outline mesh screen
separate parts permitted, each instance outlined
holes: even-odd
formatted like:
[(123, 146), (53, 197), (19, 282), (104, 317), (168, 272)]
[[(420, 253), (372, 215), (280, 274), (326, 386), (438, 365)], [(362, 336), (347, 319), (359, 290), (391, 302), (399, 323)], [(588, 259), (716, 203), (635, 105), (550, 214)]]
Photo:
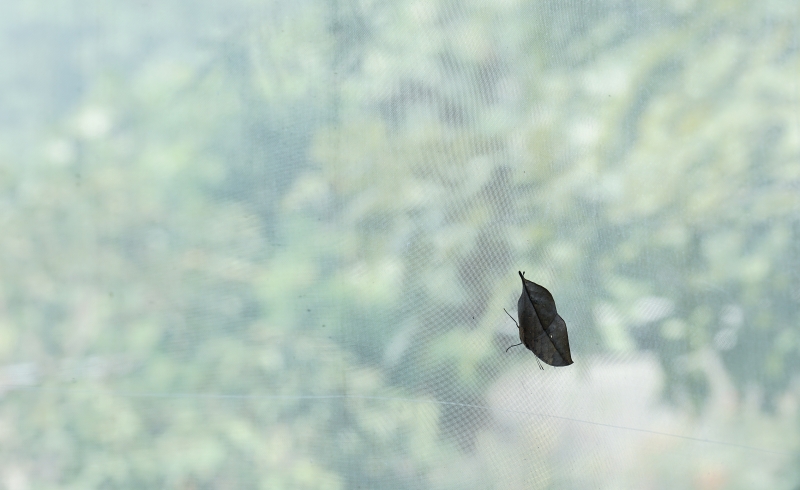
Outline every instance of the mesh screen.
[[(798, 4), (792, 0), (553, 1), (358, 0), (135, 2), (25, 0), (0, 4), (0, 224), (0, 484), (7, 488), (346, 489), (799, 488), (800, 386), (800, 154)], [(517, 304), (522, 288), (518, 272), (549, 289), (568, 328), (573, 365), (540, 369), (533, 353), (518, 343)]]

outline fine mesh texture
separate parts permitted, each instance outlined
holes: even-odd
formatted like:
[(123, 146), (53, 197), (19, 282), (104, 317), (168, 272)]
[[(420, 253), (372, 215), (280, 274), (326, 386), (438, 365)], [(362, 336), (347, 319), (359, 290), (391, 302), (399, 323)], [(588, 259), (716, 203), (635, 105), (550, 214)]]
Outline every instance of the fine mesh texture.
[[(752, 1), (326, 1), (52, 2), (29, 0), (0, 5), (0, 187), (0, 485), (4, 488), (349, 489), (800, 488), (800, 324), (800, 141), (798, 3), (792, 0)], [(522, 285), (517, 271), (550, 290), (568, 327), (573, 366), (540, 369), (533, 354), (520, 345), (513, 320)]]

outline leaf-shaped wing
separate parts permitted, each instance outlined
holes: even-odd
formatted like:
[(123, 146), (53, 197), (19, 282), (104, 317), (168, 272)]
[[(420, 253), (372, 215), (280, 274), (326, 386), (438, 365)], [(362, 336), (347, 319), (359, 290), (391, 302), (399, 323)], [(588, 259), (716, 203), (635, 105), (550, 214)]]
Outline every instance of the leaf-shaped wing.
[(518, 308), (520, 339), (528, 349), (544, 362), (553, 366), (565, 366), (573, 363), (570, 352), (566, 323), (557, 312), (555, 302), (550, 292), (544, 287), (524, 278), (523, 273), (519, 272), (523, 285), (523, 290), (518, 302)]

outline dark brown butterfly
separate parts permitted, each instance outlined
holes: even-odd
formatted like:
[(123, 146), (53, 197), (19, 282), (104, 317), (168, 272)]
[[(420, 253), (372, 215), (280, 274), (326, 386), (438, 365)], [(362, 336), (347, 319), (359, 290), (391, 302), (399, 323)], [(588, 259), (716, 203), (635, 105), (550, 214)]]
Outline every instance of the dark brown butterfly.
[(519, 321), (518, 326), (521, 343), (516, 345), (524, 345), (536, 355), (541, 360), (551, 366), (566, 366), (573, 363), (570, 352), (566, 323), (557, 312), (555, 302), (550, 292), (544, 287), (526, 279), (523, 272), (519, 272), (523, 286), (523, 290), (518, 302), (518, 311)]

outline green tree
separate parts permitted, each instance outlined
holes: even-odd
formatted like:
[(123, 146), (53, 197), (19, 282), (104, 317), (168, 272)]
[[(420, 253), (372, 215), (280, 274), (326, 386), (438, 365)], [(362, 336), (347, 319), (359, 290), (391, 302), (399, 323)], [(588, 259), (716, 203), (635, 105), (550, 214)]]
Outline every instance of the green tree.
[[(446, 461), (456, 455), (436, 438), (437, 406), (425, 401), (403, 402), (403, 392), (388, 386), (383, 375), (328, 338), (325, 327), (309, 328), (307, 311), (321, 303), (313, 298), (297, 299), (315, 286), (315, 270), (303, 269), (310, 250), (281, 245), (275, 218), (281, 185), (262, 195), (241, 187), (241, 168), (267, 167), (266, 179), (281, 175), (276, 158), (254, 145), (239, 147), (229, 138), (251, 127), (258, 113), (247, 93), (259, 78), (236, 72), (237, 64), (195, 64), (153, 55), (123, 76), (97, 76), (90, 88), (46, 128), (36, 127), (37, 152), (22, 152), (4, 166), (2, 213), (7, 238), (0, 243), (0, 268), (3, 278), (0, 348), (4, 377), (2, 473), (36, 488), (354, 488), (356, 484), (403, 488), (425, 486), (432, 474), (434, 460)], [(261, 104), (290, 113), (293, 101), (268, 100)], [(303, 223), (282, 224), (288, 230), (302, 231)], [(322, 288), (319, 298), (333, 294)]]
[[(798, 366), (796, 303), (798, 258), (796, 98), (792, 92), (799, 59), (792, 52), (797, 26), (787, 3), (703, 2), (686, 11), (668, 7), (646, 10), (640, 5), (625, 11), (583, 3), (557, 8), (538, 2), (502, 6), (463, 2), (453, 11), (447, 2), (395, 4), (367, 17), (397, 19), (390, 28), (367, 27), (373, 38), (362, 48), (360, 69), (341, 79), (341, 117), (316, 137), (313, 154), (320, 167), (296, 184), (327, 190), (338, 212), (330, 218), (348, 248), (341, 253), (342, 277), (364, 270), (375, 288), (397, 290), (394, 313), (378, 309), (361, 325), (385, 341), (364, 344), (391, 346), (393, 380), (441, 399), (472, 403), (500, 370), (499, 348), (515, 333), (497, 337), (498, 320), (516, 290), (515, 271), (523, 268), (552, 287), (573, 327), (586, 326), (573, 339), (577, 352), (655, 350), (669, 376), (668, 396), (703, 403), (706, 380), (692, 362), (692, 354), (708, 347), (719, 351), (740, 390), (754, 383), (764, 388), (768, 404), (786, 388)], [(443, 418), (463, 434), (464, 410), (453, 408)]]

